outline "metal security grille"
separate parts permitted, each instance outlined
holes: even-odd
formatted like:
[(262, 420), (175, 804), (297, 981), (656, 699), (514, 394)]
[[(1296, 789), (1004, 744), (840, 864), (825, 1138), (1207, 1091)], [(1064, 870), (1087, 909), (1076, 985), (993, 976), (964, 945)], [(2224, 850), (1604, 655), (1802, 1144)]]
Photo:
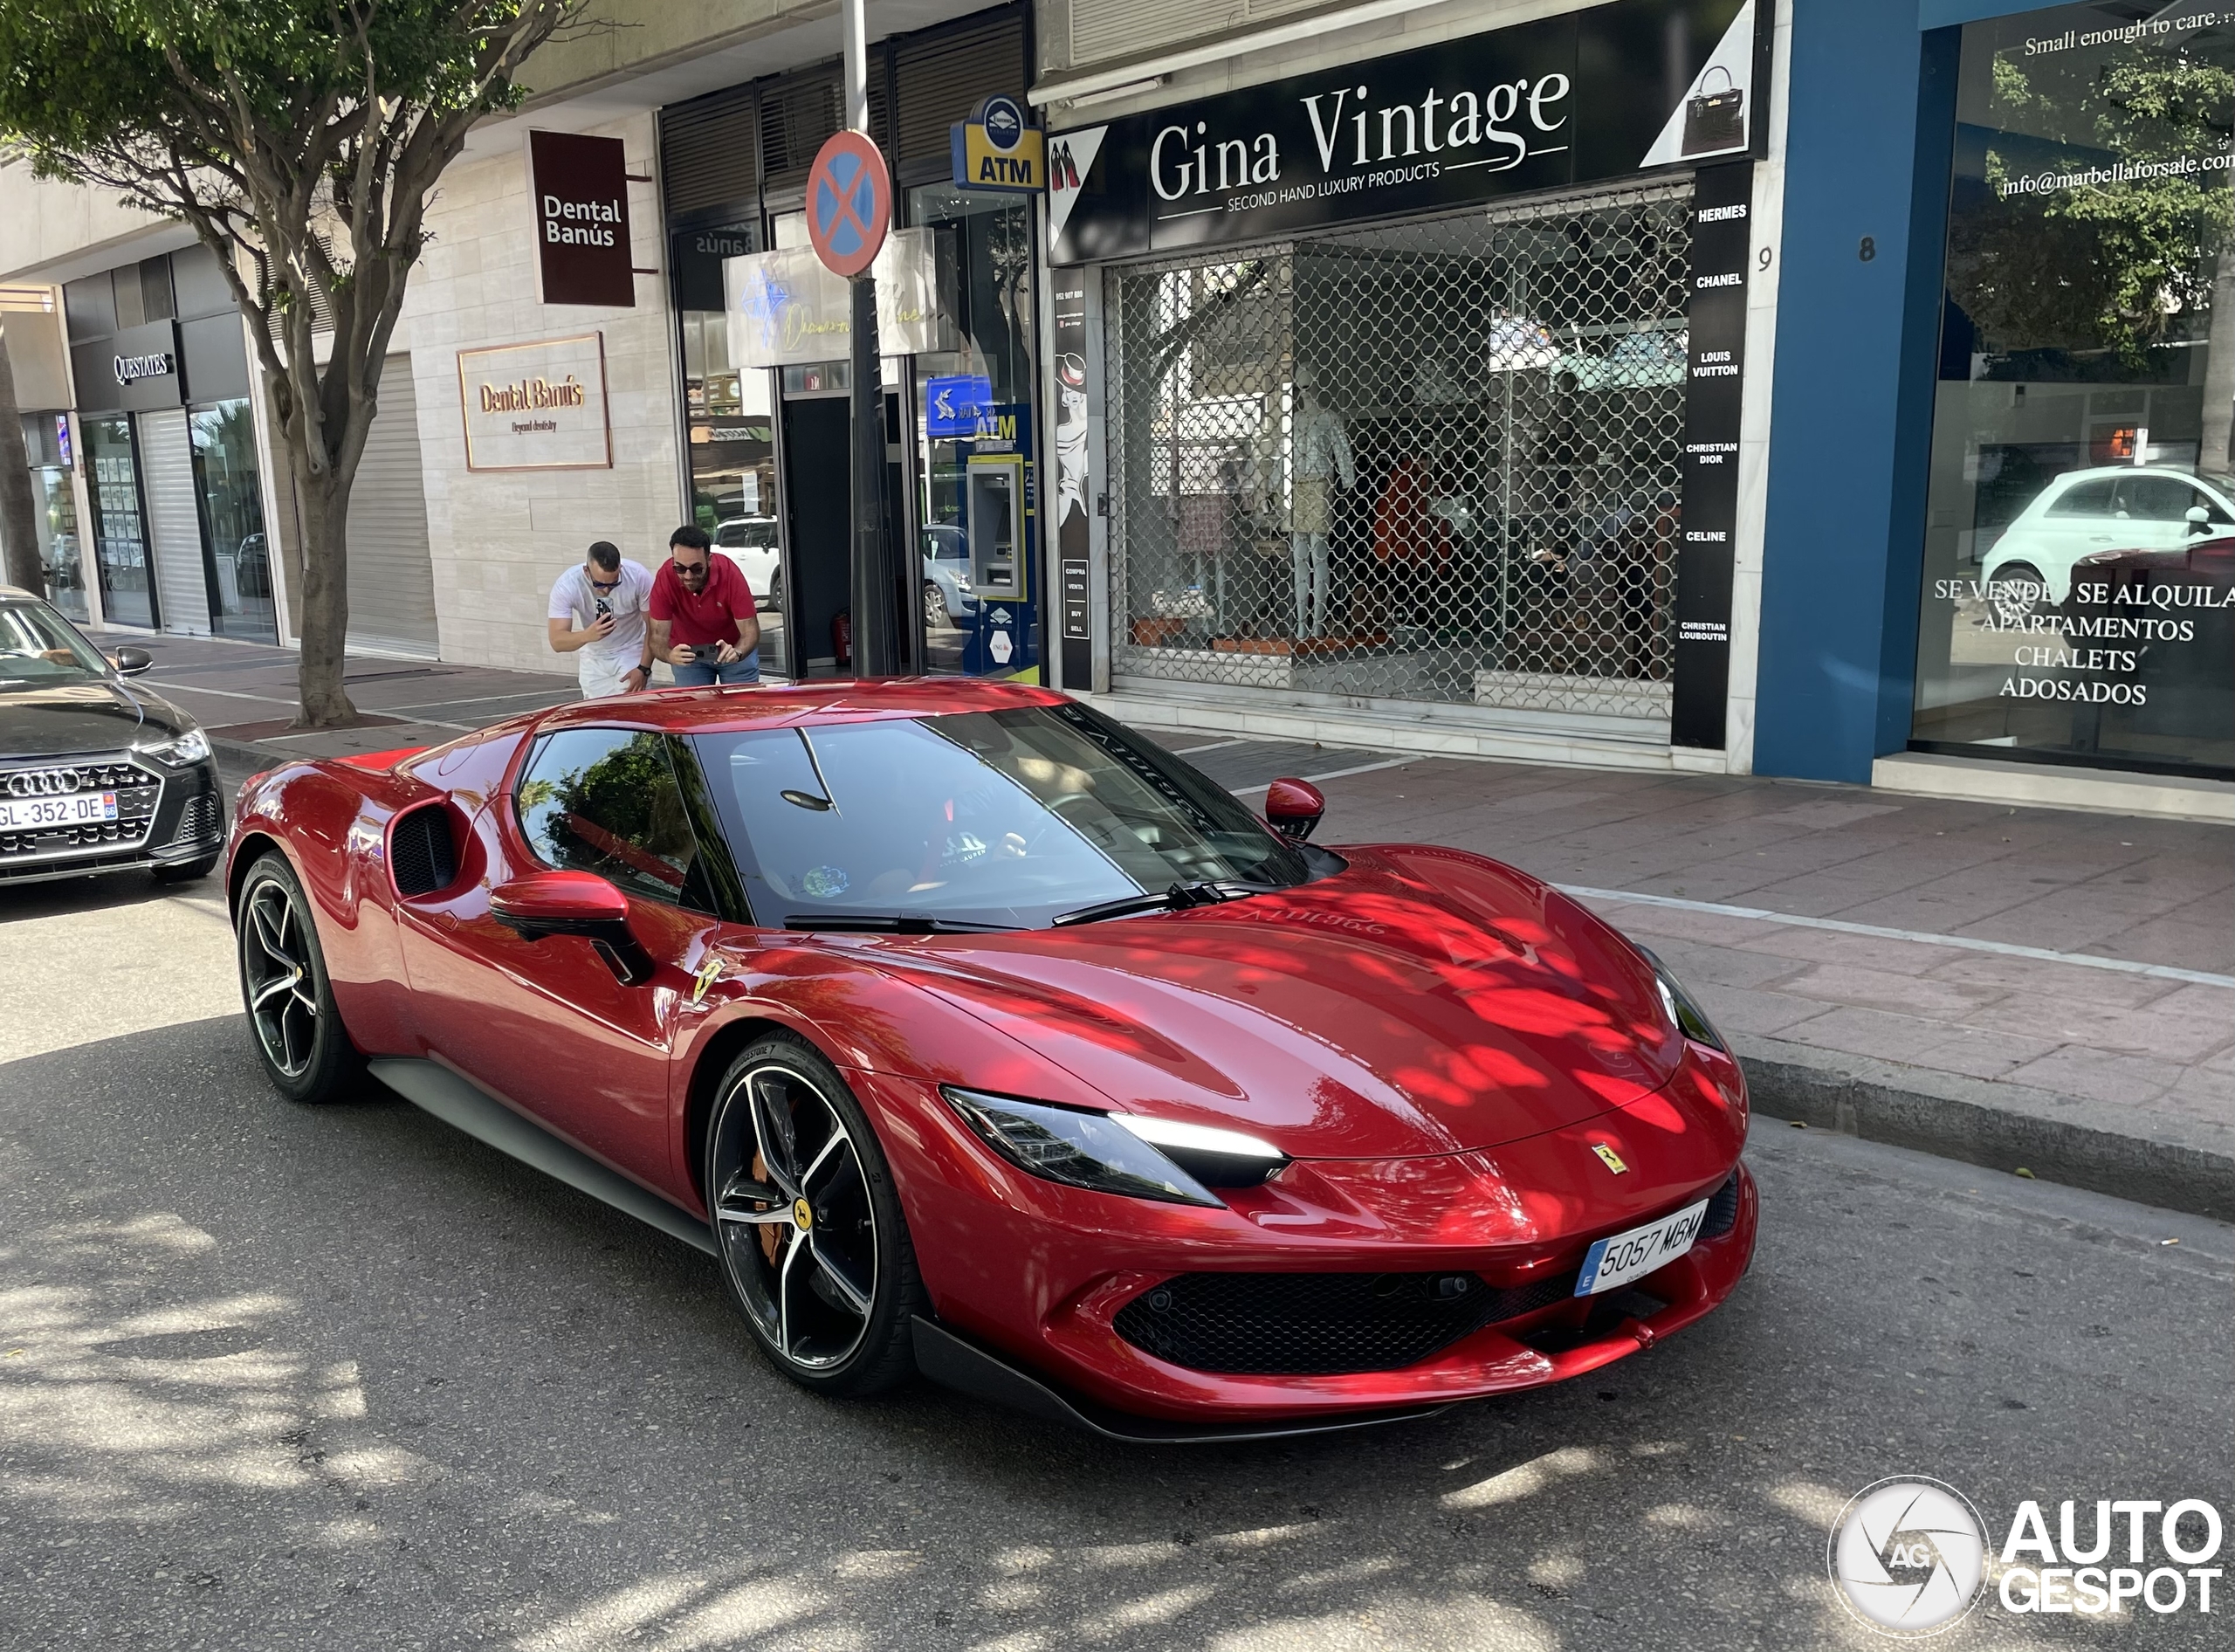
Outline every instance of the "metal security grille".
[(1667, 737), (1686, 369), (1689, 182), (1550, 200), (1115, 270), (1109, 290), (1116, 672), (1361, 703), (1423, 700), (1637, 720), (1636, 733)]

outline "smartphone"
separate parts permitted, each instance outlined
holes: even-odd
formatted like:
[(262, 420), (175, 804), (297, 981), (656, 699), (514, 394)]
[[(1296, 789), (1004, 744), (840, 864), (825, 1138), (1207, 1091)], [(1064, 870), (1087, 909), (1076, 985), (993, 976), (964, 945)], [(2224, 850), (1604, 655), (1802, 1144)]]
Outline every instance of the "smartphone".
[(720, 644), (700, 644), (692, 646), (693, 659), (698, 664), (712, 664), (719, 663)]
[(595, 617), (600, 618), (610, 617), (613, 611), (609, 599), (600, 597), (595, 600)]

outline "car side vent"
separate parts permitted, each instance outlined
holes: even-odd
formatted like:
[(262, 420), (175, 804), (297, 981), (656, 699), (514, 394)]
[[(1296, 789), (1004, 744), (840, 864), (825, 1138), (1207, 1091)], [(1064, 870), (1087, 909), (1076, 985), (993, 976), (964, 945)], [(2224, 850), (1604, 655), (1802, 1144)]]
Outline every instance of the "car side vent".
[(408, 898), (431, 894), (448, 887), (457, 877), (457, 852), (449, 809), (438, 803), (421, 807), (397, 820), (392, 832), (391, 871), (399, 893)]

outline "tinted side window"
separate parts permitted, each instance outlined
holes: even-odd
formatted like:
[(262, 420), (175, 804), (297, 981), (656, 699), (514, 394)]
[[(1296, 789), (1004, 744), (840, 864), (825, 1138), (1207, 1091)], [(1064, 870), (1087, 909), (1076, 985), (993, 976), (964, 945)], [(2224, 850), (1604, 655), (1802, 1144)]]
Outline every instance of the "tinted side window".
[(2219, 498), (2209, 491), (2199, 488), (2195, 491), (2190, 505), (2203, 506), (2206, 511), (2208, 522), (2216, 527), (2235, 526), (2235, 515)]
[(2190, 506), (2196, 502), (2195, 491), (2188, 483), (2177, 478), (2159, 476), (2139, 476), (2122, 483), (2118, 506), (2133, 520), (2165, 522), (2182, 522)]
[(2073, 488), (2050, 506), (2046, 513), (2052, 517), (2078, 515), (2110, 515), (2112, 495), (2115, 484), (2110, 478), (2081, 484)]
[(698, 847), (663, 737), (653, 733), (613, 729), (568, 729), (547, 738), (533, 756), (517, 790), (516, 805), (523, 832), (536, 856), (552, 868), (593, 871), (638, 898), (703, 909), (707, 903), (694, 893), (703, 881), (692, 876)]

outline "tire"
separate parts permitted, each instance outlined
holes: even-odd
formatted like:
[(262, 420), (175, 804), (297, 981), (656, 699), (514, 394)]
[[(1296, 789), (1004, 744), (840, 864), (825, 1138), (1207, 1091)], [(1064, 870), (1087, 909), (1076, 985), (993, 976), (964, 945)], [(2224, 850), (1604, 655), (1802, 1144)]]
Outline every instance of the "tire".
[(269, 1081), (282, 1095), (298, 1103), (314, 1104), (334, 1100), (354, 1086), (364, 1065), (339, 1015), (309, 904), (289, 863), (277, 851), (264, 854), (251, 867), (241, 888), (236, 919), (237, 967), (251, 1031)]
[(783, 608), (783, 578), (781, 570), (778, 569), (771, 575), (769, 591), (765, 605), (768, 611), (781, 612)]
[(216, 867), (222, 855), (212, 855), (197, 860), (160, 866), (154, 869), (153, 876), (159, 884), (179, 884), (197, 881), (207, 877)]
[(836, 1070), (805, 1041), (777, 1035), (743, 1051), (722, 1077), (707, 1131), (705, 1184), (725, 1286), (764, 1354), (781, 1373), (812, 1392), (833, 1397), (860, 1397), (891, 1389), (914, 1374), (911, 1319), (925, 1303), (905, 1222), (884, 1154), (865, 1112)]
[(922, 589), (924, 623), (926, 629), (951, 629), (953, 623), (942, 590), (935, 581), (924, 581)]

